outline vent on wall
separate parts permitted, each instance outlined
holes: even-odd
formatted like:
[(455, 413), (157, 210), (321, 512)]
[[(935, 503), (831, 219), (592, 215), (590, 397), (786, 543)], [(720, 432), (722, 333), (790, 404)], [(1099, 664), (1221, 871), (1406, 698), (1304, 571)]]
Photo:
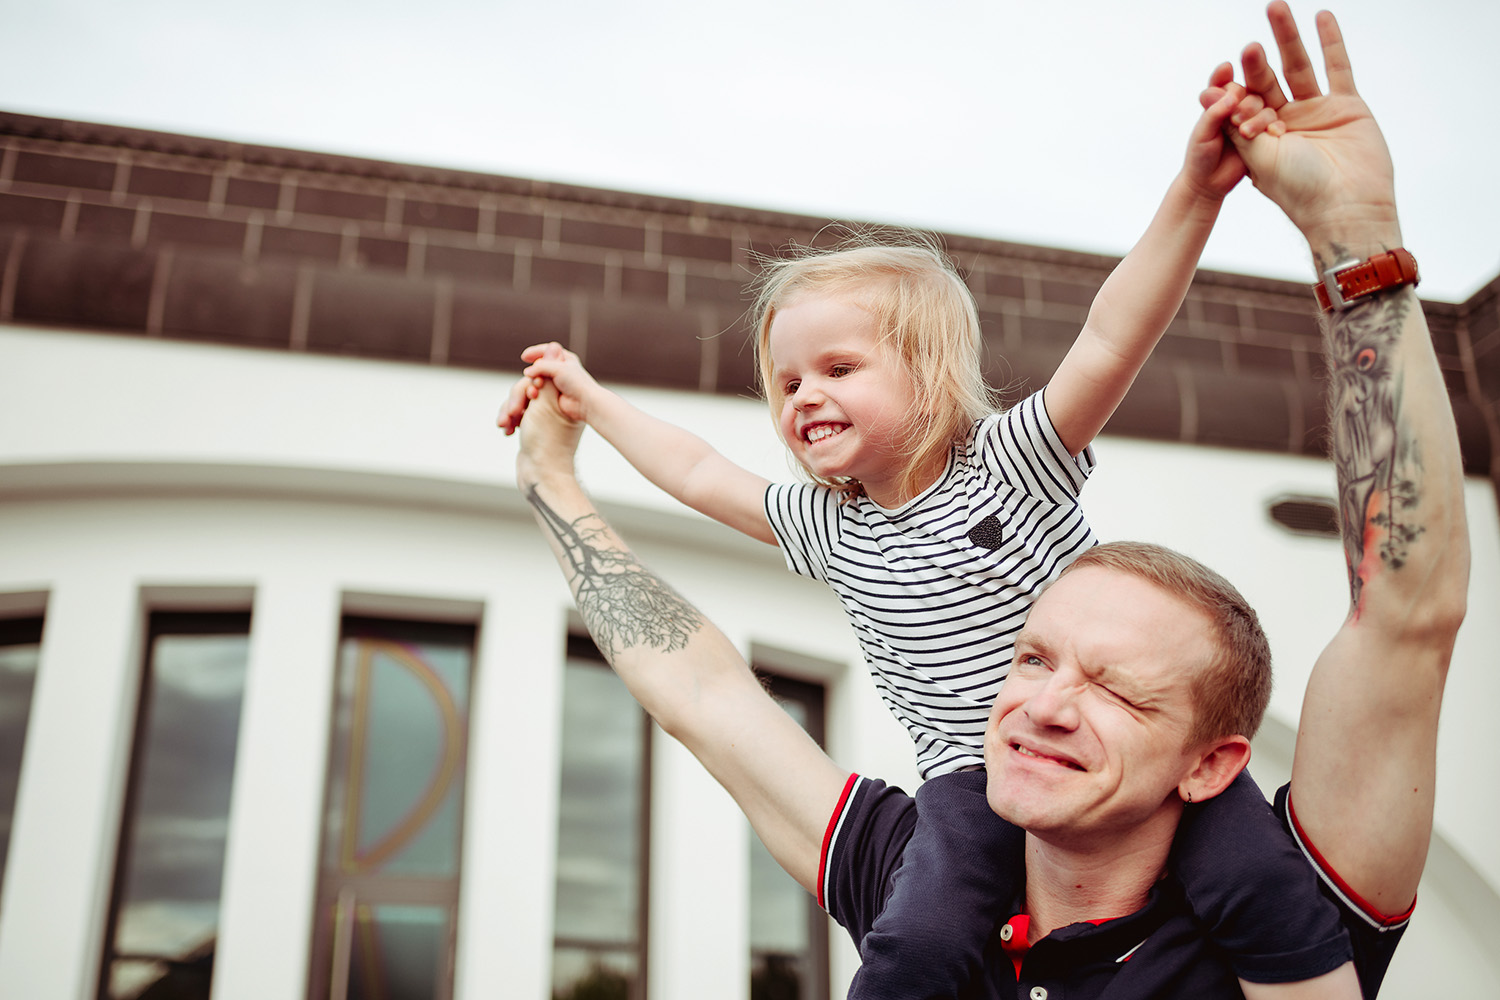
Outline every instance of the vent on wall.
[(1295, 534), (1335, 537), (1340, 535), (1337, 506), (1332, 499), (1303, 496), (1281, 496), (1271, 501), (1268, 511), (1272, 520), (1286, 530)]

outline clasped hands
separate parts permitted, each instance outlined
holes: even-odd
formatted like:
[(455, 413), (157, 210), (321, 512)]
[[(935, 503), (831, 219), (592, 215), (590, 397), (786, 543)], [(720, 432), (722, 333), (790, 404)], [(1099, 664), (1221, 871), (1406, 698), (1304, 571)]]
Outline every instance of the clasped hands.
[(1235, 83), (1233, 66), (1226, 62), (1215, 68), (1199, 100), (1207, 108), (1228, 93), (1240, 97), (1225, 133), (1240, 155), (1253, 184), (1278, 205), (1308, 239), (1316, 256), (1333, 252), (1361, 257), (1401, 244), (1394, 199), (1394, 174), (1387, 145), (1367, 105), (1357, 93), (1344, 41), (1334, 16), (1326, 10), (1316, 16), (1329, 93), (1323, 94), (1287, 3), (1277, 0), (1266, 9), (1287, 83), (1284, 90), (1259, 43), (1249, 44), (1240, 55), (1245, 83)]

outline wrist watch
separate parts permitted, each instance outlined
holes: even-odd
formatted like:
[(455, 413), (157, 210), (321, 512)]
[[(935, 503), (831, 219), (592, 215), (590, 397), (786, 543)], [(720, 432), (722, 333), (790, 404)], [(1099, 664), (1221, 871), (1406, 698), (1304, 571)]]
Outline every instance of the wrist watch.
[(1359, 261), (1343, 261), (1326, 270), (1322, 281), (1313, 286), (1314, 294), (1324, 312), (1331, 312), (1349, 308), (1366, 297), (1381, 291), (1409, 284), (1415, 286), (1419, 281), (1418, 266), (1413, 256), (1402, 247)]

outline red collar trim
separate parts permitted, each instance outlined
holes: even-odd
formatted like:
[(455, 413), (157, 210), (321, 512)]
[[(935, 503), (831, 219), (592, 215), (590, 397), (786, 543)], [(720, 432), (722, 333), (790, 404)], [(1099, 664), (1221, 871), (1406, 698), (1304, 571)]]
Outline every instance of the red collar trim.
[[(1021, 969), (1023, 961), (1031, 946), (1029, 939), (1029, 914), (1020, 913), (1011, 917), (1000, 930), (1001, 948), (1012, 960), (1018, 981), (1021, 977)], [(1101, 918), (1084, 921), (1098, 926), (1114, 918)], [(1122, 960), (1128, 960), (1129, 952)]]

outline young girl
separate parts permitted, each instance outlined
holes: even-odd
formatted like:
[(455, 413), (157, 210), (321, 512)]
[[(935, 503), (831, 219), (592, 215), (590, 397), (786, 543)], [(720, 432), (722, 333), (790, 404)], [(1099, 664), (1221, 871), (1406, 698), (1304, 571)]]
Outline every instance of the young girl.
[[(1235, 104), (1228, 95), (1204, 113), (1193, 131), (1186, 162), (1140, 242), (1105, 281), (1078, 337), (1046, 387), (1001, 413), (981, 376), (979, 319), (969, 289), (937, 246), (918, 238), (894, 245), (871, 239), (766, 264), (755, 307), (759, 374), (782, 438), (812, 484), (773, 484), (726, 459), (698, 436), (645, 414), (594, 381), (573, 354), (552, 343), (526, 349), (528, 366), (497, 421), (510, 434), (545, 379), (554, 381), (568, 416), (587, 422), (659, 488), (710, 517), (782, 549), (791, 570), (829, 583), (844, 604), (882, 698), (914, 738), (927, 800), (943, 777), (983, 766), (985, 721), (1011, 661), (1012, 640), (1040, 588), (1096, 540), (1076, 499), (1094, 463), (1089, 445), (1116, 408), (1184, 298), (1222, 199), (1243, 176), (1243, 166), (1220, 132)], [(885, 909), (861, 945), (862, 962), (850, 998), (956, 996), (974, 972), (1008, 901), (984, 898), (985, 866), (1008, 830), (983, 800), (944, 795), (945, 816), (922, 816)], [(1286, 873), (1246, 873), (1270, 919), (1249, 916), (1243, 883), (1213, 872), (1212, 834), (1195, 835), (1173, 868), (1245, 981), (1298, 981), (1330, 970), (1297, 966), (1297, 953), (1344, 933), (1289, 844)], [(1246, 777), (1209, 812), (1230, 826), (1276, 821)]]

